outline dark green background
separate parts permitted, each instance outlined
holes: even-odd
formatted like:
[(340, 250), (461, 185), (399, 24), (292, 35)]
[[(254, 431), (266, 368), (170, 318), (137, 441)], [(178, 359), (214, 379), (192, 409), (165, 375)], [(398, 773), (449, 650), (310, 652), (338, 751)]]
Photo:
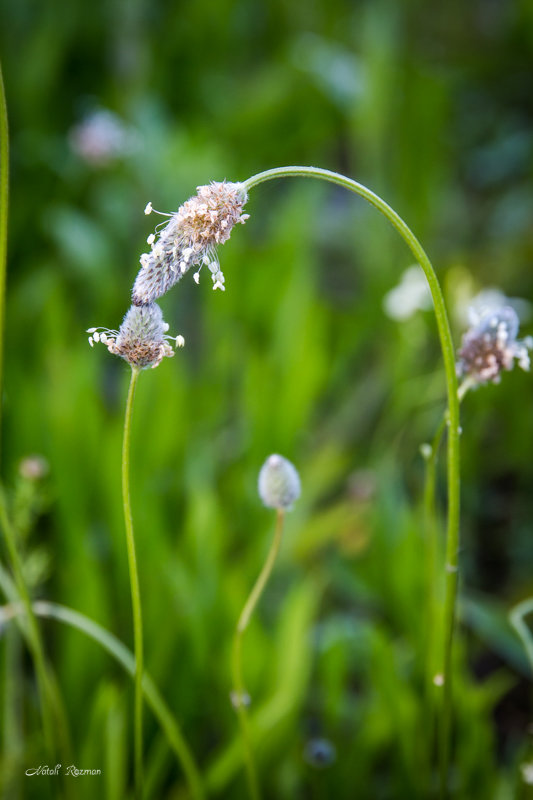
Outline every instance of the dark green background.
[[(385, 0), (293, 2), (1, 1), (0, 43), (11, 128), (11, 191), (2, 462), (5, 483), (15, 491), (20, 458), (38, 452), (49, 461), (37, 522), (25, 545), (35, 595), (68, 604), (98, 619), (131, 646), (131, 616), (120, 492), (120, 448), (128, 368), (99, 345), (91, 352), (84, 332), (90, 325), (119, 326), (154, 217), (143, 216), (145, 203), (170, 212), (209, 180), (243, 180), (259, 170), (285, 164), (311, 164), (344, 172), (371, 187), (398, 210), (424, 244), (442, 282), (458, 347), (463, 329), (456, 310), (460, 299), (494, 285), (510, 296), (533, 300), (533, 92), (533, 8), (527, 0), (430, 3)], [(269, 452), (281, 452), (300, 469), (304, 493), (289, 521), (279, 565), (245, 641), (245, 671), (255, 707), (271, 709), (271, 724), (257, 752), (267, 798), (424, 798), (430, 796), (430, 749), (423, 703), (424, 571), (420, 506), (423, 474), (418, 446), (431, 438), (444, 409), (444, 380), (434, 320), (429, 310), (397, 323), (383, 312), (382, 299), (412, 262), (410, 253), (377, 213), (340, 189), (291, 180), (254, 189), (246, 209), (252, 217), (219, 252), (228, 291), (213, 293), (206, 275), (197, 287), (188, 275), (161, 303), (172, 332), (184, 334), (187, 348), (139, 380), (132, 444), (133, 507), (141, 570), (147, 666), (172, 706), (205, 772), (237, 734), (229, 699), (229, 650), (235, 621), (264, 557), (274, 521), (256, 497), (257, 472)], [(516, 371), (467, 397), (463, 411), (462, 617), (456, 662), (455, 797), (526, 797), (518, 765), (528, 756), (531, 703), (527, 661), (505, 618), (508, 608), (533, 592), (533, 427), (531, 375)], [(64, 691), (74, 736), (77, 767), (102, 767), (103, 779), (78, 779), (80, 797), (124, 798), (129, 784), (132, 692), (129, 682), (97, 647), (69, 630), (45, 623), (46, 645)], [(41, 754), (31, 665), (20, 651), (18, 729), (4, 729), (3, 797), (55, 797), (56, 786), (19, 777)], [(69, 145), (69, 130), (98, 108), (112, 109), (136, 134), (136, 149), (100, 166), (85, 162)], [(146, 729), (150, 797), (183, 798), (182, 776), (149, 713)], [(317, 736), (333, 742), (338, 759), (326, 769), (313, 768), (302, 755)], [(219, 771), (214, 797), (245, 798), (244, 780), (236, 768)], [(4, 721), (11, 700), (2, 690)]]

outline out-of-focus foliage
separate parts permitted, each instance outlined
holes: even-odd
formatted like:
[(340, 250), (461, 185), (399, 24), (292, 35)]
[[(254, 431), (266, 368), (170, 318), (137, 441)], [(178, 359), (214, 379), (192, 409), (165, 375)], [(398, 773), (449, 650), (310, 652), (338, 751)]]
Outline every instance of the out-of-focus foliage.
[[(16, 503), (19, 459), (36, 452), (50, 464), (33, 529), (24, 542), (34, 592), (88, 613), (131, 646), (131, 615), (120, 491), (120, 450), (128, 367), (101, 348), (90, 349), (83, 331), (94, 324), (117, 328), (129, 304), (129, 292), (155, 218), (142, 215), (148, 199), (161, 211), (175, 210), (200, 184), (219, 179), (242, 180), (263, 169), (284, 164), (312, 164), (346, 172), (378, 192), (400, 212), (424, 244), (443, 283), (457, 346), (465, 324), (460, 310), (483, 287), (496, 286), (508, 295), (533, 300), (533, 93), (533, 10), (526, 0), (436, 4), (388, 0), (293, 2), (110, 0), (104, 3), (0, 1), (0, 44), (11, 127), (11, 195), (2, 467)], [(214, 797), (246, 797), (234, 714), (229, 701), (229, 652), (235, 621), (265, 556), (274, 521), (256, 496), (257, 471), (270, 452), (282, 453), (298, 466), (303, 495), (288, 520), (282, 556), (244, 643), (245, 670), (255, 723), (264, 733), (256, 749), (266, 798), (427, 798), (432, 748), (424, 702), (425, 582), (419, 443), (430, 440), (446, 405), (435, 322), (429, 309), (398, 322), (385, 314), (383, 300), (412, 262), (408, 250), (375, 211), (341, 190), (303, 181), (285, 181), (253, 189), (247, 208), (251, 218), (220, 251), (228, 291), (214, 294), (205, 274), (197, 287), (188, 274), (162, 301), (165, 317), (188, 346), (139, 381), (133, 428), (132, 492), (145, 622), (146, 665), (181, 723)], [(454, 753), (455, 798), (527, 797), (519, 766), (530, 756), (530, 681), (525, 655), (506, 622), (506, 609), (533, 592), (532, 376), (518, 370), (466, 397), (463, 409), (462, 617), (456, 653)], [(125, 798), (132, 758), (130, 682), (94, 644), (52, 622), (45, 622), (45, 643), (66, 698), (78, 768), (102, 768), (102, 778), (78, 778), (78, 797)], [(2, 691), (3, 751), (0, 782), (5, 799), (56, 797), (54, 779), (24, 778), (24, 770), (40, 762), (39, 718), (32, 667), (11, 627), (0, 638), (1, 679), (14, 691)], [(146, 739), (150, 798), (187, 797), (182, 777), (153, 718), (147, 714)], [(522, 332), (533, 330), (526, 312)]]

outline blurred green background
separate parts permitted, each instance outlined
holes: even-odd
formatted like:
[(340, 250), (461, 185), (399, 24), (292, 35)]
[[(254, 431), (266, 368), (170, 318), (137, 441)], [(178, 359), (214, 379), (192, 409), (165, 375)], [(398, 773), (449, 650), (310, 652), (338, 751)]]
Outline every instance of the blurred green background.
[[(369, 186), (397, 209), (424, 244), (442, 282), (458, 347), (465, 324), (464, 307), (483, 288), (496, 287), (509, 297), (533, 300), (533, 6), (526, 0), (480, 0), (433, 5), (416, 0), (241, 1), (108, 0), (104, 2), (0, 0), (0, 48), (10, 117), (11, 190), (3, 430), (3, 479), (14, 497), (34, 496), (24, 544), (28, 579), (36, 597), (62, 602), (90, 615), (131, 646), (131, 611), (120, 493), (120, 449), (129, 367), (99, 346), (90, 350), (84, 330), (92, 325), (119, 327), (154, 218), (142, 215), (146, 202), (170, 212), (209, 180), (243, 180), (258, 171), (283, 164), (310, 164), (344, 172)], [(432, 746), (424, 704), (425, 574), (421, 504), (423, 466), (418, 445), (431, 439), (445, 407), (444, 378), (433, 313), (423, 309), (402, 320), (390, 317), (383, 301), (413, 261), (404, 244), (372, 208), (340, 189), (291, 179), (253, 189), (246, 211), (252, 217), (219, 252), (228, 291), (214, 294), (205, 274), (197, 287), (189, 274), (160, 302), (172, 332), (184, 334), (187, 347), (139, 380), (132, 442), (132, 491), (145, 621), (146, 665), (182, 725), (215, 798), (246, 798), (230, 690), (229, 656), (234, 624), (265, 556), (275, 520), (256, 497), (257, 473), (267, 454), (280, 451), (300, 469), (304, 494), (288, 520), (282, 555), (244, 643), (246, 681), (265, 732), (255, 748), (266, 798), (426, 798), (432, 793)], [(518, 370), (466, 397), (463, 410), (462, 601), (456, 663), (453, 790), (455, 798), (530, 798), (521, 767), (531, 756), (531, 687), (528, 663), (505, 615), (513, 604), (533, 593), (533, 427), (531, 375)], [(102, 777), (77, 779), (76, 797), (119, 800), (131, 790), (132, 683), (95, 644), (53, 622), (45, 622), (45, 643), (65, 696), (78, 768), (102, 768)], [(1, 788), (5, 799), (59, 797), (55, 779), (23, 777), (42, 757), (33, 669), (17, 633), (7, 625), (0, 638), (2, 737)], [(147, 797), (186, 798), (183, 776), (151, 714), (146, 712)], [(20, 461), (33, 453), (45, 458), (50, 472), (36, 483), (20, 475)], [(528, 302), (521, 304), (524, 334), (533, 332)], [(444, 509), (445, 487), (441, 469), (438, 500)]]

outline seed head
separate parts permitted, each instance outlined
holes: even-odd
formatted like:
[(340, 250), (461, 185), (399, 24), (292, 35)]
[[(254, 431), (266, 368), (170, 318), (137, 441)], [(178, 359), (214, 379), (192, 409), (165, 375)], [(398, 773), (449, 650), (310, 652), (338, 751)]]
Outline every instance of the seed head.
[(289, 510), (294, 502), (299, 498), (301, 491), (301, 486), (298, 472), (292, 463), (280, 455), (274, 454), (267, 458), (259, 473), (258, 488), (259, 495), (265, 506), (280, 510)]
[(460, 377), (469, 378), (473, 383), (481, 384), (489, 382), (498, 383), (503, 370), (511, 370), (517, 361), (522, 370), (529, 370), (530, 363), (529, 354), (532, 344), (531, 339), (518, 340), (519, 319), (514, 309), (509, 306), (503, 306), (499, 308), (486, 308), (478, 312), (470, 310), (471, 326), (463, 336), (462, 346), (458, 354), (457, 372)]
[[(250, 215), (242, 214), (242, 209), (248, 197), (242, 183), (213, 182), (209, 185), (197, 187), (197, 194), (185, 202), (176, 213), (166, 216), (170, 218), (157, 234), (150, 237), (151, 251), (140, 256), (141, 267), (134, 284), (132, 295), (133, 305), (144, 305), (152, 302), (164, 294), (193, 266), (199, 267), (193, 278), (198, 284), (201, 267), (206, 265), (211, 273), (214, 288), (224, 290), (225, 279), (219, 264), (216, 251), (217, 245), (222, 244), (229, 239), (232, 228), (237, 223), (244, 223)], [(152, 207), (150, 202), (146, 207), (145, 213), (151, 213)]]
[(91, 348), (96, 341), (105, 344), (110, 352), (123, 358), (132, 365), (144, 369), (149, 367), (154, 368), (158, 366), (164, 357), (172, 357), (175, 353), (168, 341), (175, 341), (179, 347), (184, 347), (184, 339), (180, 336), (174, 338), (166, 335), (169, 326), (163, 321), (162, 311), (157, 304), (152, 303), (144, 306), (133, 306), (128, 310), (118, 331), (101, 328), (91, 328), (86, 331), (90, 334), (89, 341)]

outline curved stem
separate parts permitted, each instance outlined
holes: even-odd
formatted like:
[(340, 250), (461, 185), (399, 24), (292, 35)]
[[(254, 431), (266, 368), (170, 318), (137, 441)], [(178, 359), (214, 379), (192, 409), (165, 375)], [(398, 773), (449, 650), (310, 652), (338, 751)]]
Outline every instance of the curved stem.
[(242, 667), (242, 637), (270, 576), (281, 544), (285, 511), (277, 510), (275, 533), (266, 560), (240, 615), (234, 636), (232, 658), (232, 667), (233, 685), (232, 698), (238, 716), (242, 739), (250, 795), (253, 800), (260, 800), (260, 792), (252, 749), (247, 710), (248, 697), (245, 688)]
[(143, 691), (142, 687), (143, 675), (143, 634), (139, 579), (138, 574), (135, 543), (131, 508), (129, 470), (132, 413), (136, 384), (140, 369), (132, 366), (125, 416), (122, 455), (122, 494), (127, 547), (133, 619), (134, 649), (135, 657), (134, 698), (134, 735), (135, 795), (138, 800), (142, 799), (143, 775)]
[(3, 385), (3, 348), (6, 274), (7, 250), (8, 204), (9, 180), (9, 148), (7, 108), (2, 71), (0, 63), (0, 438), (1, 436), (1, 420)]
[[(205, 795), (199, 770), (190, 751), (177, 722), (150, 676), (145, 672), (143, 678), (143, 692), (147, 703), (158, 720), (171, 748), (177, 756), (189, 785), (191, 796), (197, 800), (204, 800)], [(41, 617), (54, 619), (83, 633), (97, 643), (107, 652), (133, 677), (135, 673), (135, 658), (129, 649), (110, 632), (88, 617), (77, 611), (59, 604), (43, 601), (36, 601), (33, 605), (34, 614)], [(19, 604), (14, 589), (10, 584), (9, 577), (0, 565), (0, 584), (4, 593), (9, 597), (10, 605), (0, 608), (0, 622), (4, 623), (24, 612)]]
[[(0, 522), (3, 530), (17, 590), (25, 616), (25, 622), (22, 626), (34, 664), (38, 686), (45, 739), (50, 754), (53, 758), (60, 750), (65, 760), (69, 761), (71, 753), (70, 738), (65, 711), (57, 685), (47, 662), (40, 630), (33, 610), (29, 592), (25, 582), (22, 560), (17, 546), (16, 533), (7, 514), (4, 492), (0, 488)], [(57, 732), (58, 745), (56, 748), (56, 733)]]
[(267, 170), (251, 177), (242, 184), (248, 190), (262, 183), (276, 178), (295, 177), (315, 178), (339, 185), (362, 197), (384, 215), (401, 236), (424, 271), (432, 296), (446, 376), (449, 424), (448, 439), (447, 481), (448, 485), (446, 557), (443, 640), (440, 652), (439, 672), (442, 676), (442, 694), (440, 734), (440, 753), (441, 781), (445, 795), (448, 769), (451, 710), (451, 658), (455, 619), (455, 608), (458, 579), (459, 525), (460, 499), (460, 421), (458, 391), (455, 367), (455, 354), (451, 332), (441, 288), (432, 264), (416, 237), (398, 214), (378, 196), (364, 186), (340, 174), (315, 167), (290, 166)]

